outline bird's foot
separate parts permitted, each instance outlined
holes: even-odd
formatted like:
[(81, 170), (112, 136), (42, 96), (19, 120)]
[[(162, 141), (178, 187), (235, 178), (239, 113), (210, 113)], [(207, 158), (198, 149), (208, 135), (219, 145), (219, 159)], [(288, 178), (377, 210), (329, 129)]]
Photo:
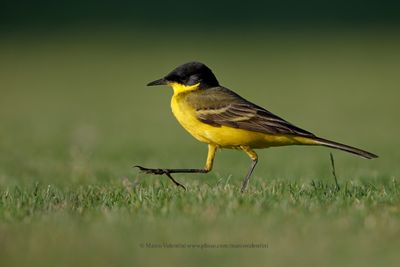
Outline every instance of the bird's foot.
[(167, 169), (153, 168), (146, 168), (141, 166), (135, 165), (134, 167), (138, 168), (141, 172), (148, 174), (162, 175), (165, 174), (169, 173)]
[(141, 166), (135, 165), (137, 166), (133, 166), (137, 168), (142, 172), (148, 174), (162, 175), (165, 174), (176, 186), (181, 187), (186, 191), (186, 187), (180, 183), (175, 180), (171, 175), (168, 169), (146, 168)]

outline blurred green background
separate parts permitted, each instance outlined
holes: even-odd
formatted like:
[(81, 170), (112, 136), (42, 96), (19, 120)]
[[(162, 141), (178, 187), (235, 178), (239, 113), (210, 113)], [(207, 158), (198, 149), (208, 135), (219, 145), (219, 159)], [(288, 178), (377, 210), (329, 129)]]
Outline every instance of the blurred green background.
[[(340, 182), (375, 184), (379, 196), (399, 178), (399, 141), (400, 27), (399, 4), (388, 1), (344, 1), (226, 2), (206, 1), (191, 3), (184, 1), (163, 2), (101, 1), (23, 1), (17, 2), (7, 1), (0, 7), (0, 187), (2, 198), (0, 212), (0, 266), (34, 265), (39, 266), (95, 264), (99, 266), (141, 264), (148, 262), (170, 266), (178, 264), (269, 263), (275, 266), (322, 264), (347, 266), (385, 264), (396, 266), (400, 232), (398, 191), (394, 190), (384, 204), (373, 197), (365, 199), (354, 197), (346, 202), (337, 196), (323, 204), (324, 198), (304, 203), (295, 201), (286, 195), (281, 199), (270, 199), (262, 193), (241, 197), (236, 190), (249, 165), (247, 155), (226, 149), (217, 154), (214, 171), (206, 175), (181, 175), (176, 178), (191, 188), (188, 193), (178, 191), (163, 177), (144, 177), (131, 168), (134, 164), (159, 167), (202, 167), (206, 156), (206, 145), (197, 142), (180, 127), (171, 114), (169, 103), (172, 92), (168, 87), (145, 87), (146, 83), (164, 75), (178, 65), (191, 60), (202, 61), (212, 68), (221, 84), (303, 128), (323, 137), (366, 149), (379, 155), (380, 159), (368, 161), (340, 152), (334, 152)], [(260, 161), (250, 185), (250, 193), (265, 189), (272, 196), (275, 183), (298, 183), (300, 192), (314, 180), (332, 183), (328, 148), (286, 147), (259, 151)], [(268, 250), (185, 250), (142, 250), (137, 244), (147, 242), (268, 242)], [(99, 204), (86, 204), (83, 196), (80, 208), (70, 210), (62, 205), (45, 210), (42, 203), (31, 203), (38, 186), (45, 195), (48, 186), (66, 198), (93, 190)], [(133, 202), (104, 204), (109, 194), (113, 196), (126, 187), (127, 181), (143, 183), (142, 189), (129, 192)], [(25, 201), (7, 197), (15, 188), (28, 193)], [(233, 186), (218, 192), (220, 182)], [(145, 201), (134, 202), (144, 193)]]

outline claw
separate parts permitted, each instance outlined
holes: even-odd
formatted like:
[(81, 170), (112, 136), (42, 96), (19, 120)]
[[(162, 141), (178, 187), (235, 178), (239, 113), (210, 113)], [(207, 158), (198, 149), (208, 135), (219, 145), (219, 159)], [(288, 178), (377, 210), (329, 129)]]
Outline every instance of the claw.
[(146, 168), (141, 166), (135, 165), (136, 166), (132, 166), (137, 168), (142, 172), (148, 174), (162, 175), (168, 173), (166, 170), (162, 169), (156, 169)]

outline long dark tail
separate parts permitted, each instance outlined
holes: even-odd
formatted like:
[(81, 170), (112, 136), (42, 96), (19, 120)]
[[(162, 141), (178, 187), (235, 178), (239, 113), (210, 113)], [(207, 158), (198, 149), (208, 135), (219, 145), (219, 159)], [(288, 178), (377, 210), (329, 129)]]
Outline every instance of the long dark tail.
[(343, 144), (325, 139), (317, 137), (312, 139), (316, 141), (320, 144), (324, 146), (341, 150), (360, 156), (364, 158), (369, 159), (377, 158), (378, 156), (372, 153), (353, 147)]

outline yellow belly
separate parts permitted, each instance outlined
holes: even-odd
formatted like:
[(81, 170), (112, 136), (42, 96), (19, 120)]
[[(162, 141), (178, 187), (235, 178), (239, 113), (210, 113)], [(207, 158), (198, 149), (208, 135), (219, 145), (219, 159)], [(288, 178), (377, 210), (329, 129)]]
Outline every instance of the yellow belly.
[(178, 121), (193, 137), (202, 142), (224, 148), (233, 148), (241, 146), (248, 146), (252, 148), (264, 148), (274, 146), (294, 145), (299, 144), (309, 145), (316, 144), (316, 142), (307, 138), (288, 135), (274, 135), (251, 131), (224, 126), (216, 127), (202, 122), (197, 119), (193, 108), (189, 106), (177, 96), (174, 95), (171, 102), (171, 107), (174, 115)]

